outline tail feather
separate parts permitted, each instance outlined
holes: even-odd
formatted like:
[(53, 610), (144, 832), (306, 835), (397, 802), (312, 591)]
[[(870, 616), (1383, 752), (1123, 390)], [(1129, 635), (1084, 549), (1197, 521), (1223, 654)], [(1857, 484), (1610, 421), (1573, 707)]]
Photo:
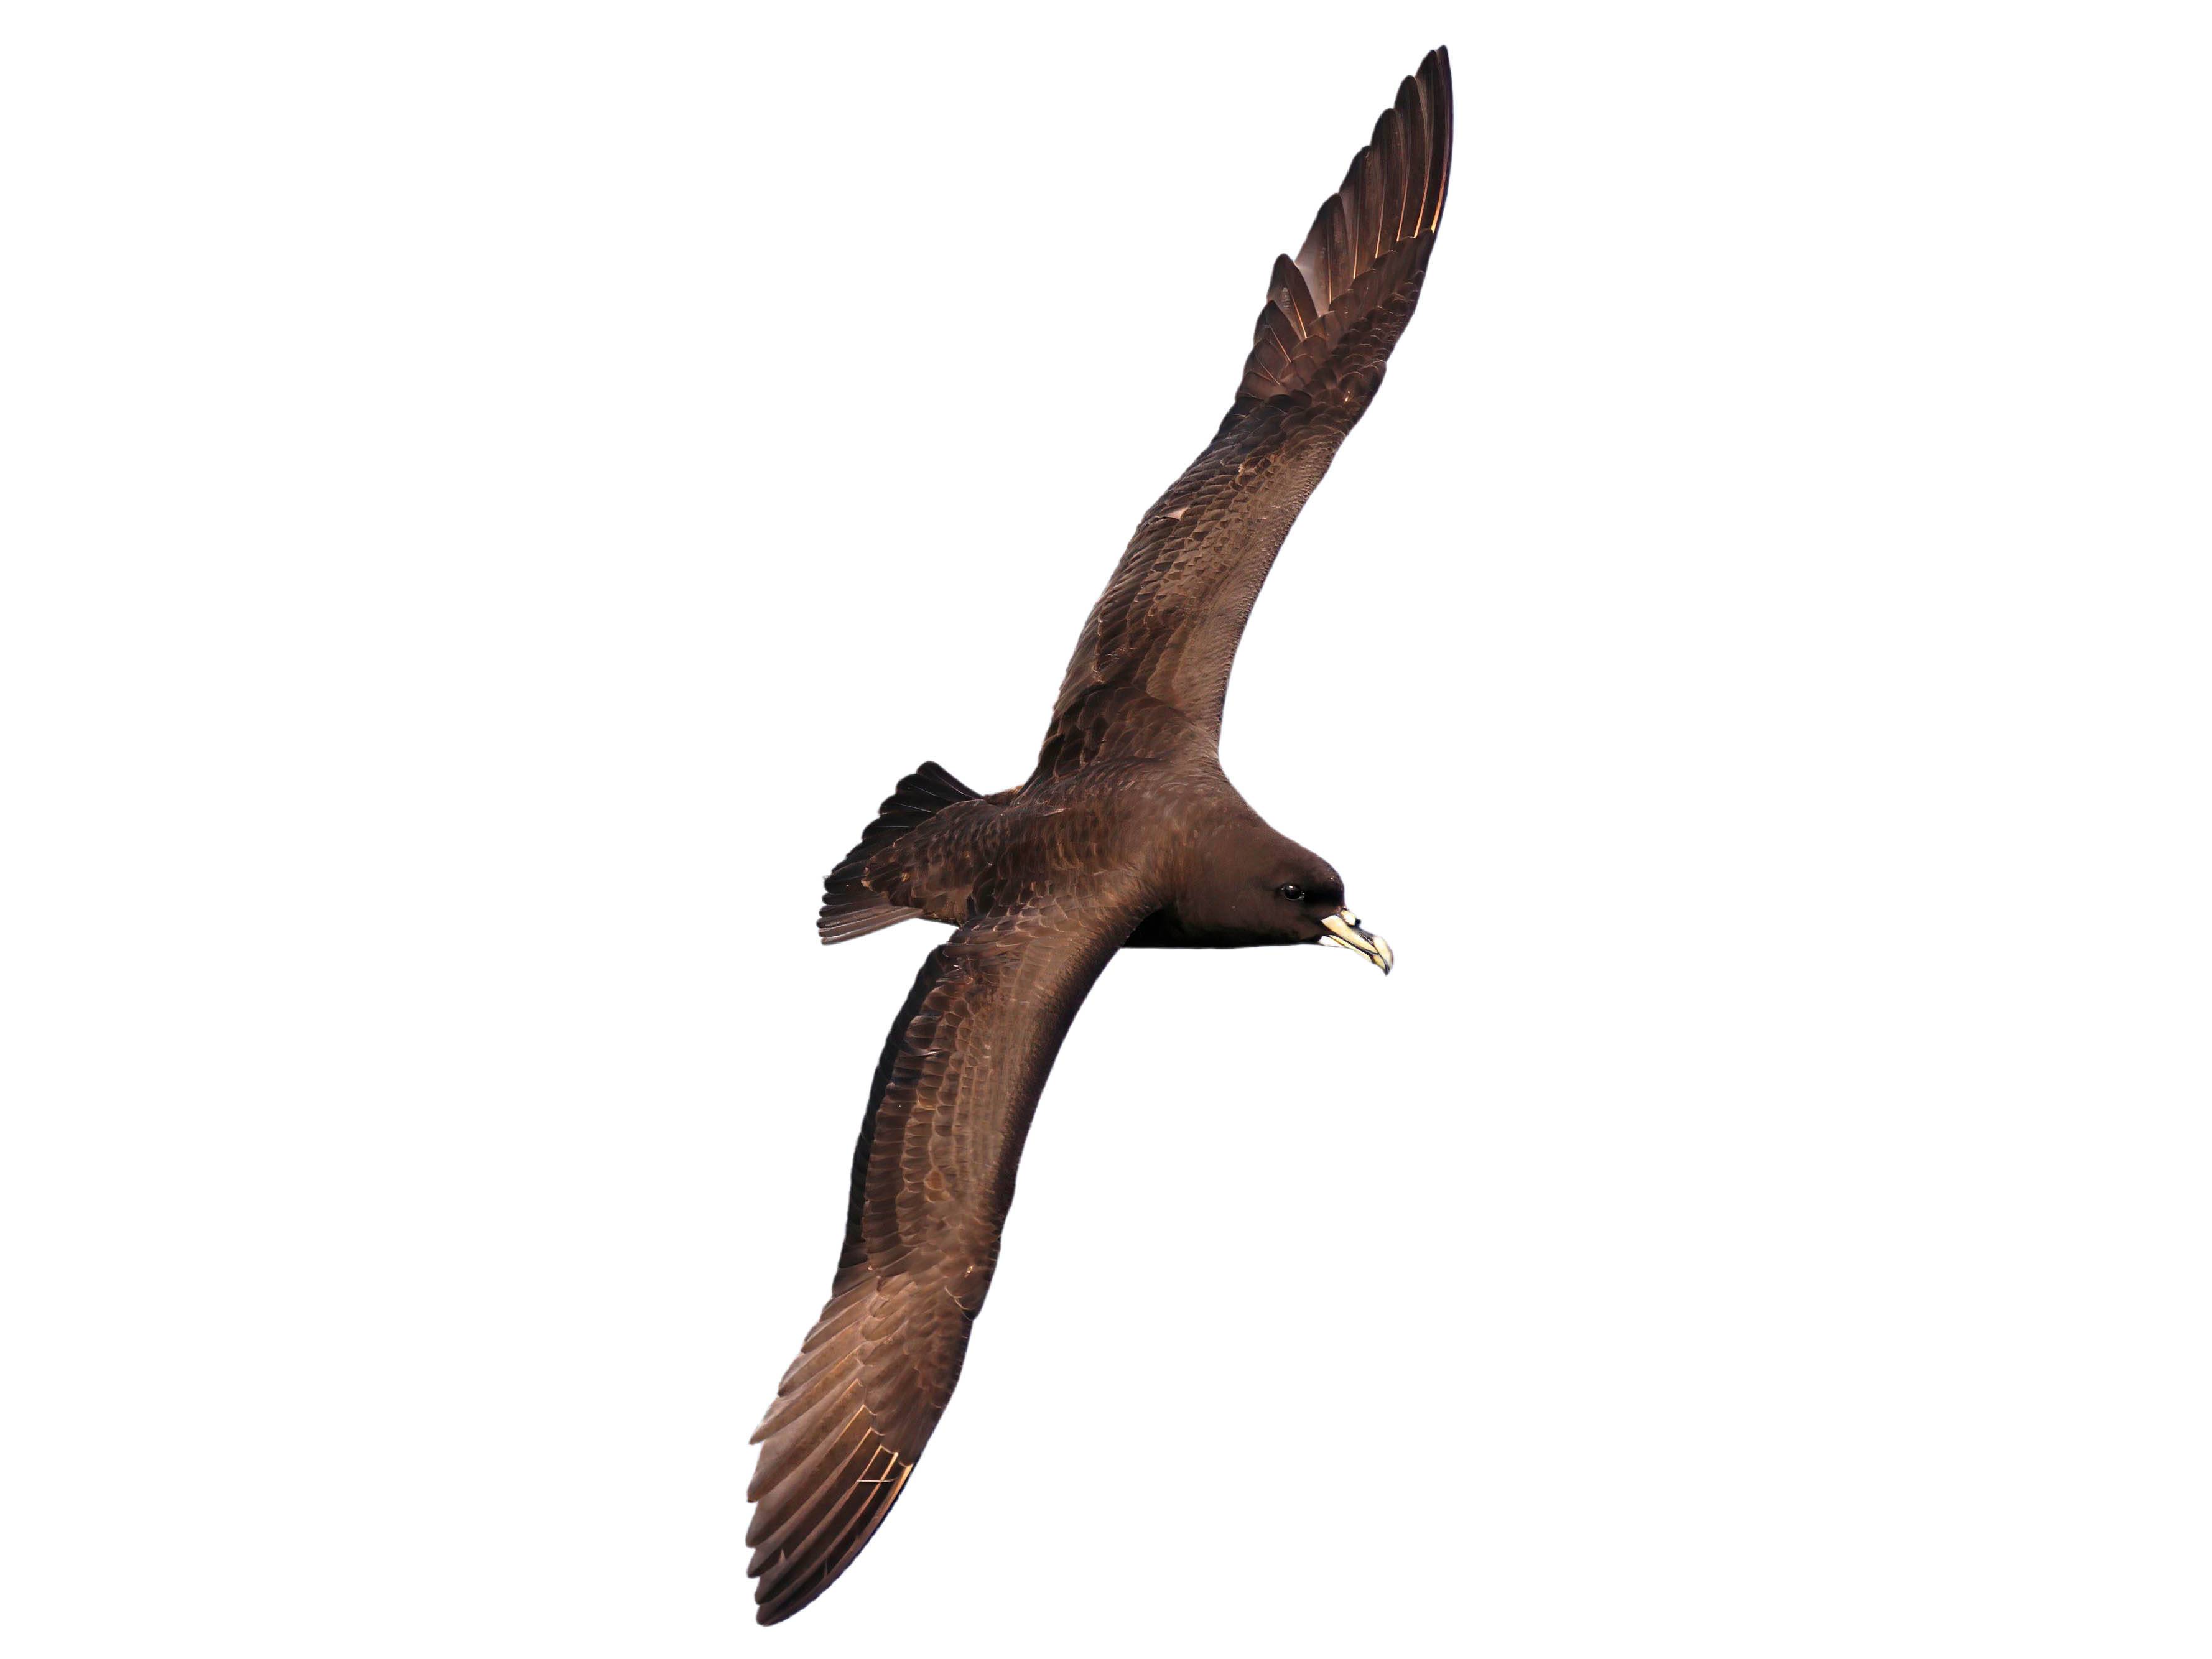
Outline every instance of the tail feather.
[(901, 901), (896, 862), (884, 856), (896, 842), (950, 805), (980, 796), (935, 763), (925, 762), (915, 772), (903, 778), (881, 806), (857, 846), (833, 869), (827, 879), (817, 928), (824, 944), (835, 944), (868, 934), (925, 913), (920, 905)]

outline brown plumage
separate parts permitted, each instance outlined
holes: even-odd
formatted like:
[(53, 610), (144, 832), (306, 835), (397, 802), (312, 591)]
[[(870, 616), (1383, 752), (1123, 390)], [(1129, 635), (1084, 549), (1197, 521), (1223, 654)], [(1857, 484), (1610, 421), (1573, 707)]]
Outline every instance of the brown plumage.
[(1236, 398), (1213, 441), (1146, 515), (1080, 635), (1033, 776), (1018, 788), (981, 797), (932, 763), (904, 780), (828, 882), (818, 930), (832, 944), (919, 916), (957, 930), (927, 958), (883, 1051), (856, 1154), (845, 1243), (831, 1296), (760, 1428), (750, 1533), (760, 1621), (773, 1624), (807, 1605), (843, 1571), (895, 1504), (950, 1397), (992, 1274), (1028, 1124), (1060, 1044), (1089, 988), (1117, 949), (1335, 943), (1355, 948), (1389, 971), (1391, 953), (1344, 909), (1342, 883), (1327, 863), (1267, 826), (1223, 775), (1216, 750), (1225, 685), (1247, 617), (1290, 526), (1381, 383), (1386, 361), (1414, 308), (1443, 207), (1451, 150), (1451, 77), (1441, 47), (1408, 79), (1317, 217), (1297, 259), (1278, 259)]

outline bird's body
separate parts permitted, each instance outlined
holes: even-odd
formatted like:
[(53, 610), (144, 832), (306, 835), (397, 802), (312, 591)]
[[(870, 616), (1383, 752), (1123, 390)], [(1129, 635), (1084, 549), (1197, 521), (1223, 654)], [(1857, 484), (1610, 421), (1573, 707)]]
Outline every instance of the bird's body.
[(1340, 943), (1389, 969), (1391, 953), (1344, 908), (1342, 884), (1328, 864), (1266, 824), (1224, 775), (1217, 750), (1223, 698), (1246, 619), (1289, 526), (1370, 401), (1417, 299), (1444, 201), (1452, 131), (1449, 64), (1440, 49), (1406, 82), (1294, 261), (1279, 258), (1236, 400), (1210, 445), (1145, 517), (1078, 641), (1033, 775), (1019, 787), (985, 797), (928, 763), (902, 781), (827, 884), (819, 931), (832, 944), (917, 917), (956, 928), (927, 958), (885, 1045), (856, 1153), (846, 1243), (830, 1298), (760, 1429), (751, 1532), (761, 1621), (775, 1622), (807, 1604), (841, 1573), (887, 1515), (950, 1397), (996, 1260), (1022, 1143), (1054, 1055), (1089, 989), (1117, 949)]

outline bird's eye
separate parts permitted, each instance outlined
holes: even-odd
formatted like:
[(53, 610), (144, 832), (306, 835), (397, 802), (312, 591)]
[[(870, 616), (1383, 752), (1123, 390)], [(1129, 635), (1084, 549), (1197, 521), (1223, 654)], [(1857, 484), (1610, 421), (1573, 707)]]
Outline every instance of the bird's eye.
[(1293, 902), (1302, 902), (1308, 897), (1307, 890), (1295, 884), (1285, 884), (1278, 888), (1277, 891), (1281, 897)]

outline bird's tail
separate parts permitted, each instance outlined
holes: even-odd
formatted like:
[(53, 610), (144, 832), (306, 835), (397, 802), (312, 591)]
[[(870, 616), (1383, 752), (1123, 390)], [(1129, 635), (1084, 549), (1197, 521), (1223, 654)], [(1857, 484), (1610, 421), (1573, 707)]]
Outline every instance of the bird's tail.
[(851, 853), (828, 876), (817, 929), (824, 944), (834, 944), (867, 934), (924, 913), (891, 848), (896, 842), (947, 807), (980, 796), (933, 762), (927, 762), (897, 785)]

